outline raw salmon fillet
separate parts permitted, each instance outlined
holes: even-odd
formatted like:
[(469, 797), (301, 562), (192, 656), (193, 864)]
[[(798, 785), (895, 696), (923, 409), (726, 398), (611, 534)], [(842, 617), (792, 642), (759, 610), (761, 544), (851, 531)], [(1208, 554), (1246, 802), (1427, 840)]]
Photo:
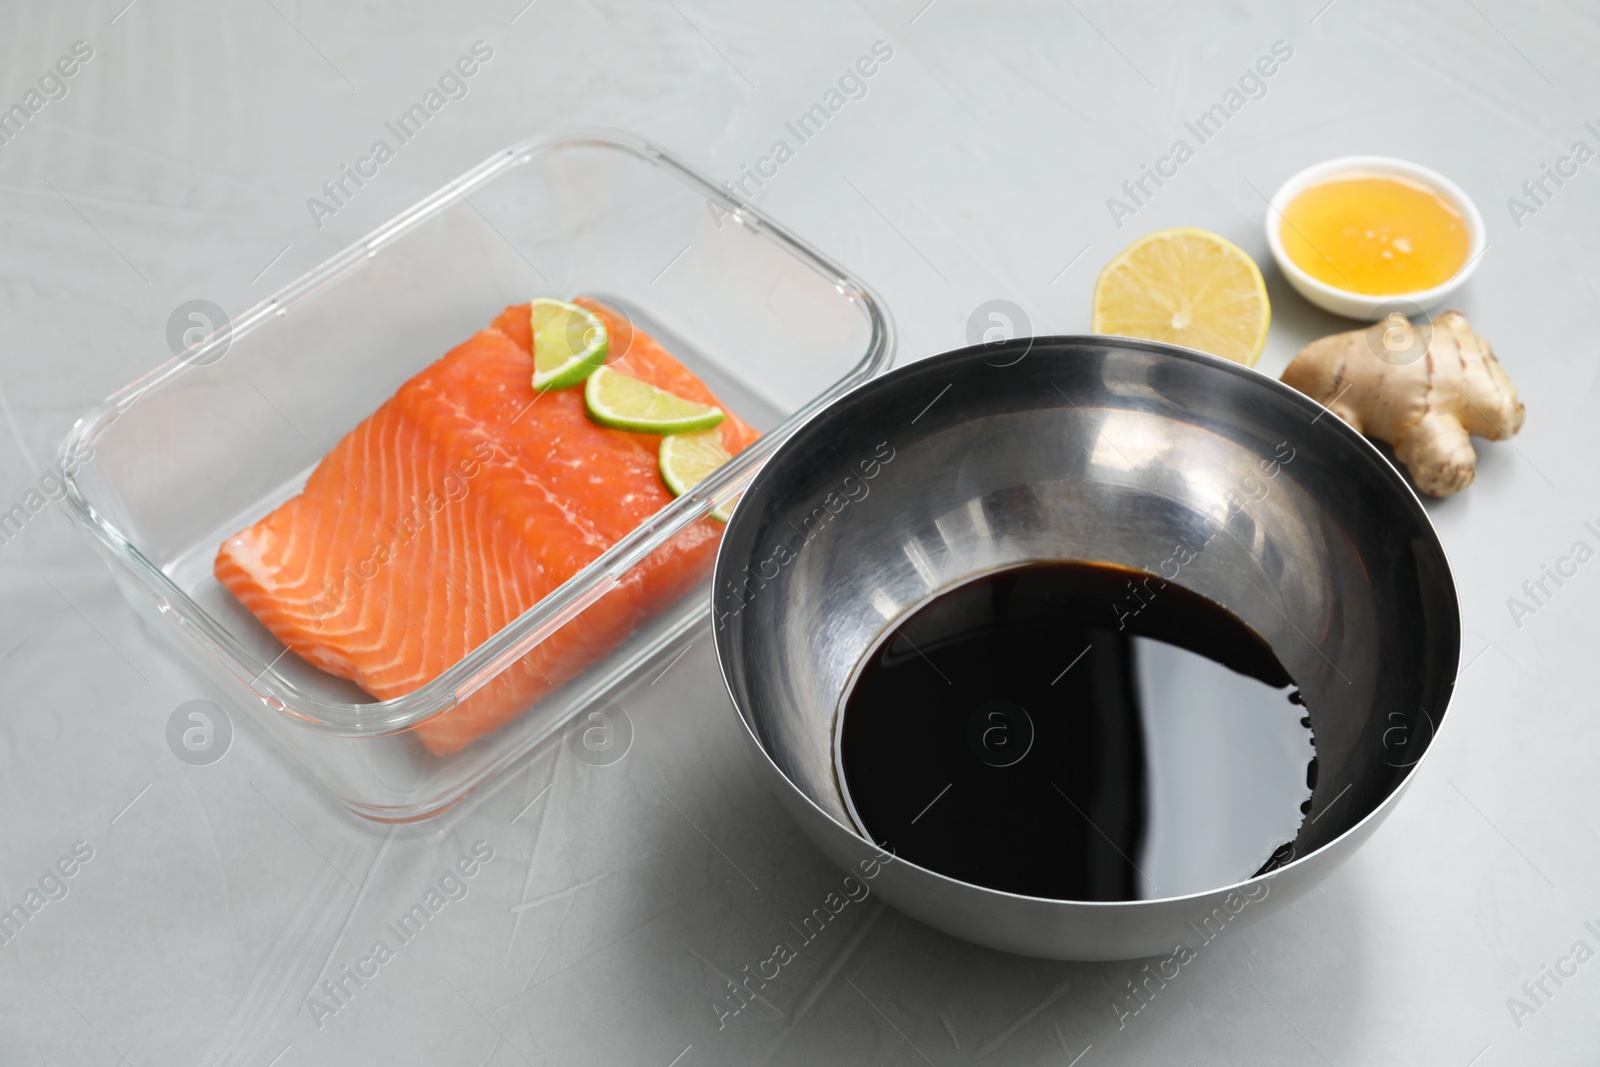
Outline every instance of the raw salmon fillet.
[[(606, 429), (588, 419), (580, 387), (535, 394), (528, 304), (508, 308), (490, 326), (420, 373), (327, 453), (300, 494), (222, 544), (213, 566), (217, 579), (288, 647), (317, 667), (352, 681), (379, 700), (397, 697), (423, 686), (505, 626), (673, 499), (658, 475), (659, 437)], [(711, 567), (722, 524), (708, 519), (696, 522), (624, 576), (622, 583), (458, 705), (413, 728), (422, 743), (435, 754), (452, 753), (505, 724), (610, 651), (639, 624), (668, 607), (702, 580)], [(614, 367), (681, 396), (725, 408), (704, 384), (649, 337), (600, 304), (580, 300), (607, 320)], [(757, 438), (755, 431), (731, 414), (720, 426), (725, 446), (735, 454)]]

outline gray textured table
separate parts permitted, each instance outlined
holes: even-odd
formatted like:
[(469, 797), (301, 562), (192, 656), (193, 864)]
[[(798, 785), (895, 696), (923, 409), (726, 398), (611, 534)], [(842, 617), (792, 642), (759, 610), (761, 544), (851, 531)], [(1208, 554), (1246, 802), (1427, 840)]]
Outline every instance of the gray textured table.
[[(1266, 261), (1262, 197), (1303, 164), (1367, 151), (1409, 157), (1453, 175), (1486, 213), (1492, 246), (1460, 304), (1495, 345), (1529, 408), (1528, 427), (1514, 443), (1481, 446), (1478, 484), (1430, 510), (1456, 566), (1465, 610), (1465, 668), (1448, 730), (1396, 814), (1355, 859), (1291, 909), (1220, 937), (1136, 1016), (1115, 1011), (1139, 964), (1055, 964), (1005, 957), (948, 939), (869, 900), (851, 907), (748, 1009), (719, 1029), (713, 1002), (838, 880), (749, 773), (704, 634), (663, 677), (629, 697), (636, 740), (622, 762), (595, 768), (555, 742), (467, 804), (428, 824), (388, 829), (347, 816), (246, 724), (221, 763), (191, 768), (168, 751), (163, 727), (176, 704), (209, 694), (126, 606), (86, 544), (51, 507), (0, 549), (0, 904), (45, 886), (44, 907), (0, 949), (0, 1064), (387, 1064), (1080, 1063), (1579, 1064), (1600, 1055), (1600, 965), (1570, 956), (1576, 941), (1600, 949), (1600, 757), (1593, 708), (1600, 564), (1584, 566), (1532, 615), (1514, 620), (1506, 601), (1600, 522), (1595, 456), (1600, 424), (1593, 241), (1600, 218), (1600, 163), (1588, 164), (1517, 218), (1506, 202), (1592, 131), (1600, 20), (1570, 4), (1297, 0), (1294, 4), (871, 2), (756, 6), (703, 0), (511, 0), (451, 5), (110, 0), (87, 9), (9, 3), (0, 44), (0, 107), (20, 102), (79, 40), (92, 51), (0, 152), (0, 506), (25, 500), (75, 416), (164, 357), (168, 314), (195, 297), (237, 312), (506, 143), (574, 125), (617, 125), (660, 141), (715, 176), (736, 178), (782, 138), (796, 149), (753, 199), (877, 287), (899, 322), (902, 362), (963, 344), (970, 312), (993, 297), (1020, 303), (1037, 333), (1085, 331), (1095, 271), (1133, 235), (1176, 224), (1216, 229)], [(306, 202), (478, 40), (494, 50), (467, 93), (331, 215)], [(1134, 215), (1114, 220), (1106, 202), (1280, 40), (1293, 58)], [(337, 1000), (324, 989), (366, 956), (381, 930), (476, 844), (494, 857), (417, 938)], [(1308, 307), (1269, 270), (1275, 317), (1262, 368), (1275, 374), (1303, 342), (1344, 325)], [(798, 146), (785, 128), (879, 40), (894, 54), (818, 135)]]

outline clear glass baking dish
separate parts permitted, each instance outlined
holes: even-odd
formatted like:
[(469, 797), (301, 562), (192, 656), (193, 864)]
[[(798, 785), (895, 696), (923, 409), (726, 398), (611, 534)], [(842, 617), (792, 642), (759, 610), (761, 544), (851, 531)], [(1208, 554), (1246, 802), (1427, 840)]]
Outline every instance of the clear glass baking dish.
[[(586, 707), (624, 684), (709, 613), (709, 578), (578, 676), (502, 728), (447, 756), (434, 756), (410, 733), (419, 723), (454, 707), (581, 616), (634, 566), (733, 497), (788, 434), (821, 406), (889, 365), (895, 348), (892, 321), (871, 291), (821, 254), (667, 153), (631, 135), (607, 131), (531, 139), (505, 149), (232, 321), (231, 329), (127, 386), (76, 423), (62, 451), (83, 458), (65, 488), (69, 510), (105, 558), (128, 599), (220, 684), (235, 706), (261, 718), (284, 747), (351, 809), (374, 820), (407, 821), (435, 815), (531, 749)], [(763, 437), (688, 495), (680, 497), (431, 682), (404, 696), (382, 701), (299, 660), (227, 593), (211, 574), (220, 542), (298, 492), (323, 454), (419, 371), (483, 327), (502, 309), (535, 295), (590, 295), (622, 310), (704, 380)]]

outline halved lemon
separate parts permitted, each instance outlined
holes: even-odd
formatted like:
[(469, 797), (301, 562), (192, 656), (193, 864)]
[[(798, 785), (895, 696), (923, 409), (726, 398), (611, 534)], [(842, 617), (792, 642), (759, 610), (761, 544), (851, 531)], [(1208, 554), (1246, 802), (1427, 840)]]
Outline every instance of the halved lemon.
[(589, 417), (601, 425), (637, 433), (676, 434), (710, 429), (721, 423), (726, 416), (720, 408), (696, 402), (660, 389), (649, 383), (603, 366), (594, 370), (588, 377), (585, 388), (585, 400)]
[[(664, 483), (674, 496), (682, 496), (732, 458), (722, 443), (721, 430), (711, 430), (674, 434), (663, 437), (659, 451), (659, 468)], [(723, 522), (729, 521), (728, 508), (719, 508), (711, 512), (712, 517)]]
[(1270, 305), (1261, 272), (1252, 258), (1237, 246), (1213, 233), (1188, 227), (1153, 232), (1130, 245), (1102, 269), (1093, 294), (1093, 332), (1170, 342), (1227, 358), (1248, 366), (1255, 364), (1265, 344), (1270, 320)]
[(609, 350), (608, 330), (603, 320), (593, 312), (569, 302), (548, 298), (535, 298), (531, 303), (530, 315), (533, 339), (534, 367), (533, 388), (538, 391), (568, 388), (583, 381), (606, 360)]

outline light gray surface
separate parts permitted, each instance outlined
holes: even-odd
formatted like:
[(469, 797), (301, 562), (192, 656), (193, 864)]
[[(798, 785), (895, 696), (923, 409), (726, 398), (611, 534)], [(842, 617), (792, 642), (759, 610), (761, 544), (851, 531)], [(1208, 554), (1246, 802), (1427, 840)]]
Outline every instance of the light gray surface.
[[(196, 296), (238, 311), (509, 141), (571, 125), (614, 124), (658, 140), (719, 177), (752, 163), (878, 39), (895, 55), (755, 200), (876, 286), (897, 317), (906, 359), (964, 344), (969, 312), (997, 296), (1024, 306), (1036, 331), (1085, 331), (1094, 272), (1132, 236), (1164, 225), (1221, 231), (1264, 261), (1263, 197), (1303, 164), (1358, 151), (1402, 155), (1444, 171), (1474, 195), (1489, 221), (1491, 250), (1458, 303), (1495, 346), (1529, 407), (1528, 427), (1513, 444), (1481, 445), (1478, 484), (1432, 510), (1462, 586), (1466, 665), (1450, 731), (1393, 817), (1349, 864), (1286, 912), (1220, 936), (1119, 1030), (1117, 1008), (1138, 965), (1043, 965), (972, 949), (867, 902), (852, 905), (722, 1031), (712, 1006), (724, 977), (756, 965), (842, 878), (801, 837), (749, 772), (703, 636), (658, 681), (626, 699), (636, 738), (622, 762), (594, 768), (556, 742), (495, 790), (427, 825), (385, 830), (343, 815), (245, 725), (220, 763), (191, 768), (167, 750), (164, 725), (178, 703), (207, 695), (122, 602), (103, 568), (53, 508), (0, 548), (0, 901), (12, 904), (79, 840), (95, 854), (0, 954), (0, 1062), (24, 1064), (644, 1063), (958, 1063), (1441, 1064), (1591, 1063), (1600, 1040), (1600, 963), (1589, 961), (1518, 1027), (1506, 1001), (1600, 926), (1593, 611), (1600, 578), (1591, 562), (1518, 626), (1505, 602), (1596, 527), (1597, 347), (1593, 251), (1600, 180), (1591, 161), (1518, 227), (1505, 201), (1589, 132), (1600, 24), (1574, 5), (1340, 0), (1268, 5), (1005, 5), (949, 0), (772, 8), (685, 1), (421, 6), (113, 1), (91, 7), (8, 4), (0, 48), (0, 104), (10, 106), (79, 38), (95, 56), (0, 154), (0, 480), (4, 509), (23, 499), (75, 415), (164, 357), (168, 313)], [(319, 231), (304, 203), (480, 38), (496, 53), (455, 101)], [(308, 998), (480, 839), (497, 857), (319, 1030)], [(1119, 231), (1104, 203), (1281, 38), (1295, 57)], [(1301, 343), (1344, 324), (1308, 307), (1267, 271), (1276, 314), (1262, 368), (1276, 374)]]

